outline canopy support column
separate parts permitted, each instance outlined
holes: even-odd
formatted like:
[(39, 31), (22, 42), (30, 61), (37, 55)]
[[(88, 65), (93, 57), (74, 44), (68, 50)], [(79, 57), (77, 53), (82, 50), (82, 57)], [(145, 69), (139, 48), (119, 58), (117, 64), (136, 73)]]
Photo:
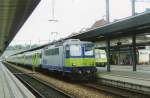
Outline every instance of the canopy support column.
[(108, 72), (112, 71), (110, 69), (110, 39), (107, 39), (106, 45), (107, 43), (106, 47), (107, 57), (107, 72)]
[(132, 54), (133, 62), (132, 60), (133, 64), (132, 62), (133, 66), (133, 71), (136, 71), (136, 66), (137, 68), (136, 64), (137, 66), (137, 61), (136, 48), (136, 35), (133, 35), (132, 38)]

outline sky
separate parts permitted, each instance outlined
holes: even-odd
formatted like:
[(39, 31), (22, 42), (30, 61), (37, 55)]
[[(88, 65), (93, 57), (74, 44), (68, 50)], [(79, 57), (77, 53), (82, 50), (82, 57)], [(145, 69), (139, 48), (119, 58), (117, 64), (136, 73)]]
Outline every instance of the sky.
[[(105, 0), (53, 0), (55, 1), (54, 10), (54, 15), (58, 22), (54, 22), (50, 21), (49, 20), (53, 19), (52, 14), (52, 0), (41, 0), (40, 4), (39, 4), (35, 10), (25, 23), (21, 29), (19, 31), (10, 45), (23, 44), (43, 44), (53, 40), (56, 40), (67, 36), (74, 32), (78, 32), (83, 28), (87, 28), (93, 25), (94, 22), (103, 18), (105, 18), (106, 14), (105, 13)], [(131, 0), (110, 0), (110, 21), (112, 21), (115, 19), (121, 19), (126, 17), (131, 16)], [(136, 5), (136, 12), (143, 12), (145, 9), (150, 7), (150, 1), (149, 3), (137, 2)], [(58, 32), (57, 34), (54, 32)]]

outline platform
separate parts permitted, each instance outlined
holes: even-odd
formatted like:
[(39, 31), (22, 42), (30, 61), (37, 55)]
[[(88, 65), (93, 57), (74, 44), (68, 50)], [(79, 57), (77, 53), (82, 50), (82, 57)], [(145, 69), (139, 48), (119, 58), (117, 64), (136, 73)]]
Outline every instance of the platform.
[(37, 98), (21, 83), (4, 65), (3, 65), (0, 61), (0, 98)]
[[(127, 89), (132, 90), (136, 90), (140, 92), (146, 93), (150, 93), (150, 74), (149, 70), (139, 70), (136, 72), (130, 71), (132, 70), (127, 70), (129, 67), (126, 66), (124, 70), (119, 70), (122, 68), (119, 66), (117, 71), (117, 69), (116, 65), (114, 70), (114, 68), (113, 67), (111, 72), (107, 72), (103, 69), (104, 70), (98, 69), (98, 74), (99, 82), (101, 82), (101, 83), (113, 86), (117, 86), (118, 87)], [(148, 68), (147, 66), (146, 68)]]

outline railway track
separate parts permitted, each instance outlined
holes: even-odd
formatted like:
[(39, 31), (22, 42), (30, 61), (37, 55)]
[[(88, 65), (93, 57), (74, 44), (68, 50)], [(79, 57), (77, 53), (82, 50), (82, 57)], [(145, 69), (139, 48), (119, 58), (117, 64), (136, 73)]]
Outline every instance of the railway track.
[(29, 86), (30, 89), (33, 89), (30, 91), (34, 91), (32, 92), (39, 95), (36, 97), (41, 98), (70, 98), (74, 97), (70, 95), (65, 93), (62, 91), (56, 88), (49, 84), (47, 84), (47, 83), (35, 78), (35, 77), (30, 76), (32, 75), (24, 74), (15, 74), (17, 77), (18, 78), (22, 81), (23, 81), (24, 84)]
[[(86, 90), (94, 90), (92, 91), (97, 92), (102, 93), (102, 94), (107, 96), (107, 95), (111, 96), (111, 95), (115, 97), (99, 97), (102, 98), (150, 98), (150, 96), (134, 92), (128, 91), (130, 90), (121, 89), (116, 87), (104, 85), (101, 85), (95, 82), (93, 83), (94, 82), (90, 83), (92, 82), (87, 83), (83, 82), (84, 83), (74, 83), (73, 81), (73, 85), (75, 84), (77, 86), (85, 89)], [(16, 70), (18, 69), (12, 71), (15, 71), (15, 73), (20, 73)], [(12, 67), (12, 68), (9, 69), (11, 70), (14, 68), (12, 66), (8, 66), (8, 67)], [(36, 76), (35, 79), (36, 78), (35, 80), (39, 80)], [(22, 75), (25, 79), (27, 77)], [(32, 72), (31, 74), (30, 72), (29, 75), (31, 75), (32, 77)], [(44, 80), (45, 79), (40, 79), (40, 80)], [(21, 74), (17, 74), (19, 75), (21, 76)], [(48, 83), (47, 80), (46, 82)], [(34, 76), (36, 75), (33, 75), (33, 76)], [(53, 98), (55, 98), (54, 96)], [(34, 74), (36, 73), (33, 73)]]
[(15, 76), (28, 88), (36, 97), (37, 98), (46, 98), (34, 88), (27, 82), (18, 75), (16, 74)]
[[(27, 74), (23, 73), (19, 70), (7, 65), (6, 65), (9, 70), (14, 73), (14, 74), (27, 88), (38, 98), (73, 98), (73, 96), (71, 96), (71, 95), (64, 92), (58, 89), (52, 85), (49, 84), (43, 81), (36, 78), (37, 77), (32, 76), (32, 73), (31, 73)], [(33, 74), (37, 74), (35, 73), (33, 73)]]
[(95, 89), (101, 91), (110, 93), (117, 96), (121, 98), (150, 98), (150, 96), (148, 95), (143, 94), (134, 92), (128, 90), (122, 89), (115, 87), (104, 85), (103, 85), (96, 83), (83, 83), (85, 84), (80, 84), (82, 85), (89, 88)]

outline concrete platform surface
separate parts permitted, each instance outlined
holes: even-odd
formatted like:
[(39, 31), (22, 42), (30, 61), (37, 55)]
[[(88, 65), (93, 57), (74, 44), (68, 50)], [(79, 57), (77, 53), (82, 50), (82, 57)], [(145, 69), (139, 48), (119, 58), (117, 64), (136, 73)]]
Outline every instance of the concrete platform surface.
[[(131, 65), (111, 65), (111, 70), (114, 71), (133, 71), (133, 66)], [(150, 65), (137, 65), (137, 72), (150, 73)], [(99, 73), (100, 72), (105, 71), (108, 69), (105, 67), (97, 67)]]
[(98, 75), (99, 78), (111, 79), (112, 80), (126, 82), (139, 85), (146, 86), (150, 87), (150, 74), (148, 73), (139, 72), (125, 71), (113, 71), (109, 72), (99, 72)]
[(21, 83), (4, 65), (3, 65), (0, 61), (0, 98), (37, 98)]

